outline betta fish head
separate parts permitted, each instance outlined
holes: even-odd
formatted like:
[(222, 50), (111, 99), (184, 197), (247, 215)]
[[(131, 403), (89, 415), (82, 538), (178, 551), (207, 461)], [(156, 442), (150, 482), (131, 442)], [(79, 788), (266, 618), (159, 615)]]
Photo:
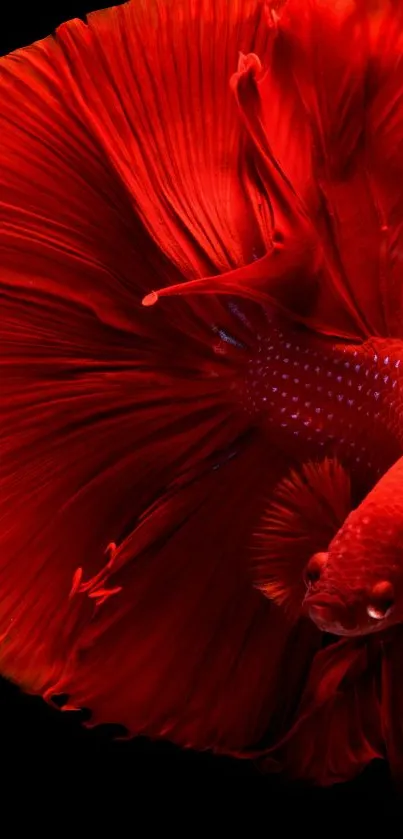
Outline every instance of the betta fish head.
[(305, 569), (305, 578), (307, 589), (304, 605), (310, 617), (321, 630), (335, 634), (349, 636), (369, 634), (403, 621), (403, 458), (385, 474), (358, 507), (350, 513), (325, 552), (318, 553), (312, 556)]

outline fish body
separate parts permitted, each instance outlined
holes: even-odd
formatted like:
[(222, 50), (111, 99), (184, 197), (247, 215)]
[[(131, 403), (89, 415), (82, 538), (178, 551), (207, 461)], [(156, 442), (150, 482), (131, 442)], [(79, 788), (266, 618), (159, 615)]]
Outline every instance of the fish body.
[(325, 785), (352, 777), (372, 759), (387, 754), (394, 768), (403, 764), (401, 721), (403, 704), (400, 536), (402, 444), (403, 63), (401, 3), (357, 0), (136, 0), (61, 26), (55, 35), (0, 60), (0, 364), (0, 674), (50, 701), (68, 695), (67, 708), (90, 708), (92, 724), (117, 722), (130, 734), (164, 737), (182, 746), (260, 759), (305, 780)]
[(346, 344), (321, 337), (283, 322), (280, 326), (268, 325), (267, 335), (259, 337), (253, 355), (247, 360), (242, 395), (243, 409), (255, 420), (266, 428), (276, 444), (292, 451), (299, 460), (305, 460), (333, 455), (355, 472), (367, 471), (368, 479), (385, 471), (403, 451), (403, 342), (378, 339), (370, 339), (358, 345), (351, 343)]

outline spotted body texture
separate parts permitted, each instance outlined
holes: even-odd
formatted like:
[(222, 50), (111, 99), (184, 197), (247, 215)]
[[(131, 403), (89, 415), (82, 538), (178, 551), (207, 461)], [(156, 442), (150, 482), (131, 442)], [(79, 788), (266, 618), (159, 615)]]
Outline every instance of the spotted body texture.
[(278, 325), (271, 323), (267, 334), (259, 337), (254, 353), (249, 356), (243, 385), (241, 389), (244, 410), (267, 429), (278, 445), (308, 458), (316, 458), (334, 454), (354, 471), (378, 475), (391, 465), (403, 452), (402, 403), (403, 342), (372, 339), (358, 345), (338, 343), (282, 323)]

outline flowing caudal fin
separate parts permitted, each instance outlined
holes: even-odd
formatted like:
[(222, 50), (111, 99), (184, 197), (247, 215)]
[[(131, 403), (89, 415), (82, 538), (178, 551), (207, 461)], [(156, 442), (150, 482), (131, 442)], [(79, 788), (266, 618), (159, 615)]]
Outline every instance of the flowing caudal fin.
[(242, 155), (243, 132), (229, 82), (241, 52), (265, 54), (272, 30), (266, 4), (236, 0), (138, 0), (61, 27), (55, 36), (0, 60), (1, 110), (0, 280), (2, 293), (1, 342), (2, 381), (0, 495), (0, 670), (27, 689), (50, 696), (59, 689), (70, 694), (69, 706), (87, 705), (96, 721), (123, 723), (130, 732), (172, 737), (177, 742), (240, 752), (260, 738), (280, 702), (290, 708), (301, 681), (300, 671), (290, 674), (289, 688), (278, 695), (277, 678), (286, 648), (307, 664), (319, 638), (314, 627), (300, 637), (279, 608), (254, 589), (249, 566), (250, 539), (262, 492), (285, 466), (248, 430), (249, 418), (233, 402), (234, 364), (265, 318), (261, 309), (218, 299), (178, 301), (146, 311), (140, 300), (156, 286), (237, 268), (268, 248), (271, 230), (255, 225), (251, 204), (260, 190)]
[(298, 705), (295, 724), (276, 748), (268, 750), (266, 758), (269, 766), (276, 760), (287, 766), (289, 776), (296, 778), (303, 777), (315, 784), (328, 786), (348, 780), (357, 775), (373, 760), (384, 756), (384, 744), (379, 700), (382, 648), (376, 641), (358, 639), (354, 642), (349, 639), (327, 646), (317, 654), (306, 677), (305, 687)]
[[(258, 514), (262, 487), (277, 467), (260, 437), (244, 441), (216, 461), (208, 461), (168, 487), (167, 492), (151, 505), (114, 553), (114, 562), (102, 583), (101, 596), (107, 591), (116, 592), (104, 600), (77, 640), (69, 665), (59, 681), (49, 685), (48, 694), (67, 693), (71, 704), (92, 709), (92, 724), (104, 721), (120, 721), (131, 734), (142, 733), (151, 736), (166, 736), (179, 744), (241, 754), (260, 741), (283, 706), (289, 709), (288, 723), (292, 717), (293, 699), (320, 636), (314, 628), (297, 633), (279, 608), (254, 590), (247, 561), (253, 524)], [(279, 693), (278, 686), (284, 659), (292, 654), (300, 662)], [(92, 591), (80, 585), (73, 596), (79, 609)]]
[(362, 0), (334, 3), (330, 0), (290, 0), (286, 7), (281, 23), (299, 91), (311, 124), (315, 151), (315, 173), (326, 211), (328, 233), (327, 242), (336, 269), (331, 278), (337, 293), (353, 315), (365, 335), (402, 335), (402, 291), (400, 262), (403, 211), (400, 185), (402, 174), (403, 104), (402, 91), (402, 32), (403, 12), (400, 4), (386, 0), (372, 4)]
[[(266, 200), (254, 217), (267, 230), (268, 250), (255, 265), (217, 277), (158, 290), (158, 296), (177, 294), (235, 293), (258, 300), (274, 302), (319, 331), (347, 337), (402, 336), (401, 242), (403, 209), (400, 191), (403, 129), (402, 80), (402, 7), (388, 0), (373, 5), (361, 0), (334, 4), (333, 0), (288, 0), (276, 24), (276, 35), (264, 60), (254, 54), (242, 57), (232, 85), (248, 140), (247, 148)], [(255, 193), (252, 208), (260, 207)]]

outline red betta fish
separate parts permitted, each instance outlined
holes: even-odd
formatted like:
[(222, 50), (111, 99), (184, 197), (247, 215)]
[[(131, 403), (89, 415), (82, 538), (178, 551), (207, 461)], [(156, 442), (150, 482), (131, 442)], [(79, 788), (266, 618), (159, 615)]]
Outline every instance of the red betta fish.
[(55, 35), (0, 60), (1, 509), (0, 550), (0, 673), (46, 700), (67, 693), (67, 707), (89, 707), (92, 723), (119, 722), (131, 734), (164, 737), (183, 746), (260, 759), (264, 765), (322, 785), (350, 778), (375, 757), (387, 757), (397, 775), (403, 762), (403, 685), (399, 665), (403, 647), (403, 491), (403, 285), (402, 281), (403, 209), (403, 12), (398, 3), (357, 0), (137, 0), (59, 27)]

